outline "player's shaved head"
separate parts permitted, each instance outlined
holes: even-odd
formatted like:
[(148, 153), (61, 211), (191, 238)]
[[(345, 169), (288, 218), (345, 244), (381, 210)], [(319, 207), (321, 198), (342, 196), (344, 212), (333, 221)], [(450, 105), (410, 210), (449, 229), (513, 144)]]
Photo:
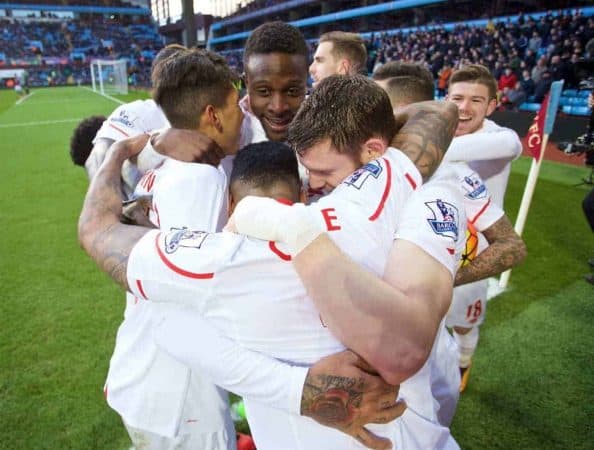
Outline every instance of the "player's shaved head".
[(393, 109), (394, 108), (412, 103), (433, 100), (435, 95), (434, 91), (433, 76), (427, 68), (419, 64), (396, 61), (389, 61), (373, 73), (373, 79), (389, 94)]
[(232, 199), (232, 203), (236, 204), (242, 198), (247, 195), (253, 195), (277, 198), (281, 197), (294, 202), (299, 201), (301, 186), (299, 176), (297, 159), (294, 151), (285, 144), (271, 141), (266, 141), (260, 143), (250, 144), (240, 150), (234, 159), (232, 172), (230, 178), (230, 192)]
[(289, 128), (288, 142), (301, 156), (316, 144), (330, 138), (332, 146), (340, 153), (351, 154), (357, 158), (360, 154), (363, 145), (369, 138), (379, 138), (389, 143), (396, 131), (396, 125), (389, 97), (385, 91), (373, 81), (360, 75), (347, 76), (335, 75), (324, 79), (304, 102)]
[(428, 86), (420, 79), (408, 76), (400, 76), (377, 81), (378, 85), (382, 87), (388, 94), (393, 108), (395, 108), (417, 102), (433, 100), (434, 98), (432, 85)]
[(412, 103), (433, 100), (434, 98), (434, 81), (431, 72), (426, 68), (418, 64), (392, 61), (385, 64), (378, 69), (373, 75), (373, 79), (388, 93), (391, 103), (394, 108)]
[(152, 77), (153, 87), (153, 99), (160, 106), (173, 128), (196, 129), (200, 126), (200, 118), (207, 105), (223, 107), (234, 87), (237, 77), (228, 66), (225, 59), (216, 53), (205, 50), (193, 49), (180, 50), (157, 64)]
[(96, 115), (84, 119), (77, 125), (71, 137), (70, 144), (70, 154), (73, 164), (80, 166), (84, 166), (93, 148), (93, 141), (97, 133), (106, 119), (106, 116)]

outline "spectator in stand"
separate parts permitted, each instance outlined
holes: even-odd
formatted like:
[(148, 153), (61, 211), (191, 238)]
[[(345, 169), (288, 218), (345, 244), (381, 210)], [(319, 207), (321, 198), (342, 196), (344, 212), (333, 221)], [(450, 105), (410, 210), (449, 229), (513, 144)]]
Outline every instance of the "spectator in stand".
[(525, 102), (527, 97), (526, 92), (523, 90), (521, 81), (517, 81), (514, 88), (510, 88), (506, 87), (503, 92), (503, 95), (501, 99), (501, 105), (510, 110), (514, 111), (518, 111), (521, 104)]
[(525, 93), (527, 97), (534, 95), (535, 88), (535, 84), (530, 75), (530, 73), (527, 69), (522, 72), (522, 78), (520, 81), (522, 89)]
[(443, 98), (446, 94), (450, 76), (452, 75), (453, 70), (449, 62), (445, 62), (443, 68), (439, 71), (438, 76), (438, 81), (437, 85), (438, 91), (438, 95)]
[(541, 80), (542, 76), (543, 73), (547, 70), (548, 70), (547, 64), (547, 60), (546, 56), (542, 55), (538, 60), (531, 72), (531, 77), (534, 82), (537, 83)]
[(528, 48), (525, 52), (524, 56), (522, 60), (528, 68), (531, 68), (535, 66), (537, 61), (536, 54), (532, 49)]
[(541, 103), (548, 92), (553, 81), (550, 70), (545, 70), (542, 74), (540, 81), (535, 84), (535, 89), (534, 94), (535, 98), (534, 102)]
[(504, 92), (506, 88), (511, 89), (515, 88), (516, 82), (517, 84), (518, 79), (511, 67), (507, 66), (504, 70), (504, 72), (498, 79), (498, 89), (500, 92)]
[(500, 80), (499, 79), (504, 73), (504, 68), (502, 64), (501, 60), (497, 59), (494, 64), (494, 68), (492, 70), (493, 75), (496, 80)]
[(538, 53), (538, 52), (542, 45), (542, 39), (539, 34), (538, 31), (533, 31), (531, 39), (529, 41), (528, 45), (528, 49), (532, 50), (534, 53)]
[(562, 80), (566, 80), (570, 78), (569, 66), (564, 62), (559, 55), (555, 55), (551, 57), (549, 69), (550, 70), (553, 81)]

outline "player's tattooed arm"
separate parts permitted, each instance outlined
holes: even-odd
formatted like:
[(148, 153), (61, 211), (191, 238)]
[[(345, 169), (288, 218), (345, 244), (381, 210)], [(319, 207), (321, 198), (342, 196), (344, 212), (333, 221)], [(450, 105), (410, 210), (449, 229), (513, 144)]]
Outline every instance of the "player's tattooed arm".
[(392, 448), (389, 440), (375, 436), (364, 427), (369, 423), (387, 423), (402, 415), (406, 407), (405, 402), (396, 402), (399, 386), (389, 385), (361, 358), (349, 349), (345, 351), (324, 358), (310, 368), (303, 388), (301, 406), (301, 414), (309, 417), (326, 426), (334, 428), (350, 435), (369, 448), (376, 449)]
[(141, 135), (115, 143), (103, 163), (92, 180), (83, 205), (78, 225), (78, 235), (80, 244), (83, 248), (99, 266), (104, 271), (121, 286), (128, 290), (126, 273), (129, 254), (136, 243), (149, 229), (144, 227), (125, 225), (120, 222), (122, 207), (120, 193), (121, 184), (120, 177), (121, 167), (124, 161), (139, 152), (147, 142), (148, 136)]
[(455, 285), (459, 285), (468, 283), (497, 275), (519, 264), (525, 259), (527, 252), (526, 245), (519, 235), (515, 232), (511, 223), (508, 218), (504, 215), (490, 227), (483, 231), (483, 234), (489, 243), (489, 246), (467, 265), (458, 270), (455, 279)]
[(404, 123), (390, 144), (405, 153), (418, 168), (424, 180), (428, 179), (436, 170), (444, 156), (454, 136), (458, 121), (458, 108), (450, 102), (429, 101), (412, 104), (400, 111), (396, 116), (397, 122)]

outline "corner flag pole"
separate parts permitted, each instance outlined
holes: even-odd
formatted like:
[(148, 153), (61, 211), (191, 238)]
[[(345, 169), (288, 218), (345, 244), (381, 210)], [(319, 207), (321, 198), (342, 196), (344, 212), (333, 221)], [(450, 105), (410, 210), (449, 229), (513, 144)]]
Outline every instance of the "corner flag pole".
[[(543, 158), (550, 135), (553, 130), (562, 89), (564, 83), (563, 79), (552, 83), (549, 94), (544, 99), (531, 127), (529, 129), (527, 137), (528, 143), (528, 147), (534, 158), (533, 158), (514, 229), (521, 236), (523, 231), (535, 188)], [(506, 289), (511, 273), (511, 268), (501, 275), (499, 282), (499, 289)]]

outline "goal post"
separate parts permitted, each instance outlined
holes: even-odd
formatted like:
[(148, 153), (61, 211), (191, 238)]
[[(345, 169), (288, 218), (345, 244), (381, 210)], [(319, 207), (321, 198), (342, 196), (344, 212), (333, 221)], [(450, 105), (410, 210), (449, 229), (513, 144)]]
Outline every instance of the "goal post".
[(92, 89), (96, 92), (106, 95), (113, 94), (128, 94), (128, 84), (127, 63), (125, 59), (113, 60), (106, 60), (96, 59), (91, 62), (91, 73)]

